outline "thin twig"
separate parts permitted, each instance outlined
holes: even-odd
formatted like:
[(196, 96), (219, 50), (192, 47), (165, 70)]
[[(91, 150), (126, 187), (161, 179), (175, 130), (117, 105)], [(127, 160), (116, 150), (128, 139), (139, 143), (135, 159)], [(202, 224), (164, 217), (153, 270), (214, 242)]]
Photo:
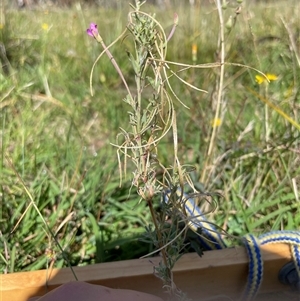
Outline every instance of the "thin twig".
[[(218, 90), (217, 103), (215, 115), (214, 120), (218, 119), (220, 115), (220, 110), (222, 101), (223, 85), (224, 81), (225, 65), (225, 46), (224, 27), (224, 23), (222, 9), (222, 5), (220, 0), (216, 0), (216, 3), (219, 17), (220, 27), (220, 50), (221, 54), (220, 59), (220, 75), (218, 85)], [(204, 165), (203, 171), (201, 177), (200, 182), (204, 182), (205, 180), (206, 172), (206, 168), (209, 163), (211, 159), (212, 153), (214, 146), (215, 139), (217, 134), (217, 130), (218, 130), (216, 126), (215, 125), (212, 129), (212, 133), (210, 139), (209, 145), (206, 158)]]

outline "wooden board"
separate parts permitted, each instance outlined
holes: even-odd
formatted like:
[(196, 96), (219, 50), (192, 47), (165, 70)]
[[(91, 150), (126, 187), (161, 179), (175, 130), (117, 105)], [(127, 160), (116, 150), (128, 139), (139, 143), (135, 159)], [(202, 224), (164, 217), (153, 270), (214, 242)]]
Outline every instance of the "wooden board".
[[(186, 254), (181, 257), (174, 268), (174, 280), (177, 287), (187, 293), (190, 298), (196, 300), (214, 297), (214, 300), (227, 300), (223, 297), (216, 297), (225, 295), (235, 299), (240, 296), (247, 280), (248, 260), (245, 249), (241, 247), (207, 252), (201, 258), (195, 253)], [(79, 280), (115, 288), (121, 288), (137, 290), (153, 294), (166, 299), (166, 295), (163, 291), (161, 281), (153, 275), (153, 267), (159, 263), (160, 257), (143, 259), (97, 264), (90, 266), (73, 268)], [(50, 272), (46, 270), (0, 275), (0, 301), (28, 301), (30, 297), (42, 295), (62, 284), (76, 280), (68, 267), (61, 269), (54, 269)], [(277, 293), (291, 290), (288, 286), (280, 284), (278, 280), (278, 273), (282, 266), (291, 260), (289, 246), (281, 244), (277, 245), (266, 245), (261, 248), (264, 260), (264, 280), (260, 292), (266, 297), (265, 293)], [(257, 300), (269, 300), (265, 297)], [(269, 299), (274, 301), (277, 299), (273, 298)]]

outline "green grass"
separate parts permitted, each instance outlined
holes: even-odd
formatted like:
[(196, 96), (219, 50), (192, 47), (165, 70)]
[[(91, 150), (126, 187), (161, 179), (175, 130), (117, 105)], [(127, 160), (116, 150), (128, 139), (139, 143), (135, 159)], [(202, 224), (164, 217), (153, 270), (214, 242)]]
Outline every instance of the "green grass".
[[(135, 258), (152, 251), (153, 246), (141, 242), (146, 225), (151, 222), (149, 210), (139, 199), (134, 189), (130, 190), (132, 173), (128, 172), (127, 179), (120, 188), (116, 150), (109, 142), (115, 142), (119, 127), (128, 128), (126, 104), (121, 100), (127, 95), (122, 83), (108, 58), (103, 57), (96, 67), (93, 80), (94, 96), (89, 94), (89, 77), (92, 64), (100, 52), (100, 46), (84, 32), (91, 21), (96, 22), (107, 45), (117, 37), (126, 26), (126, 11), (105, 11), (100, 9), (84, 8), (80, 10), (74, 8), (66, 10), (7, 11), (6, 24), (1, 30), (1, 36), (11, 67), (10, 74), (1, 73), (0, 88), (1, 153), (0, 204), (1, 272), (12, 272), (45, 268), (50, 258), (44, 253), (49, 249), (55, 253), (57, 267), (67, 266), (65, 260), (38, 213), (30, 203), (26, 187), (45, 220), (52, 230), (72, 265), (83, 265), (106, 261)], [(222, 123), (219, 128), (213, 154), (208, 166), (204, 166), (214, 115), (215, 105), (213, 100), (217, 78), (217, 69), (192, 69), (179, 73), (184, 80), (209, 92), (205, 94), (191, 90), (174, 78), (170, 79), (178, 96), (191, 110), (186, 109), (176, 102), (179, 138), (179, 156), (182, 161), (195, 167), (191, 175), (196, 186), (202, 176), (202, 186), (206, 191), (222, 193), (218, 209), (208, 217), (231, 234), (240, 235), (250, 232), (257, 234), (276, 229), (299, 229), (300, 222), (298, 193), (300, 185), (299, 129), (274, 109), (268, 108), (269, 136), (265, 131), (265, 104), (253, 91), (266, 98), (288, 115), (295, 123), (299, 122), (300, 85), (299, 46), (299, 1), (279, 1), (272, 5), (254, 4), (246, 5), (226, 41), (227, 61), (251, 66), (265, 72), (277, 74), (278, 78), (267, 86), (255, 83), (256, 71), (235, 66), (226, 65), (224, 98), (226, 102), (222, 109)], [(192, 64), (191, 49), (193, 42), (198, 46), (197, 64), (214, 62), (219, 27), (217, 15), (211, 7), (199, 7), (188, 17), (189, 7), (179, 6), (174, 9), (179, 14), (179, 25), (168, 47), (168, 60)], [(133, 49), (131, 38), (129, 34), (110, 50), (130, 83), (135, 81), (126, 52)], [(160, 160), (167, 165), (172, 164), (172, 137), (168, 136), (159, 146)], [(157, 12), (157, 18), (169, 33), (173, 18), (173, 11)], [(27, 208), (28, 209), (15, 230), (11, 232)], [(292, 42), (289, 29), (297, 49), (292, 50)], [(41, 28), (44, 23), (49, 25), (48, 31)], [(149, 13), (156, 9), (148, 5)], [(173, 65), (173, 70), (182, 69)]]

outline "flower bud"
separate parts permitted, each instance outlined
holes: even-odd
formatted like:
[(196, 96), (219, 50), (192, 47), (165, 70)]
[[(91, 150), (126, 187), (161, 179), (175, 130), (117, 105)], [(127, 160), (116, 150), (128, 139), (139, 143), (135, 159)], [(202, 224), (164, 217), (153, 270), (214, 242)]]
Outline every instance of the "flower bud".
[(193, 63), (196, 63), (197, 59), (197, 44), (193, 43), (192, 46), (192, 59)]
[(177, 13), (174, 13), (174, 24), (177, 25), (178, 25), (179, 18)]
[(235, 11), (236, 15), (239, 15), (241, 13), (242, 7), (240, 6), (238, 6)]
[(222, 9), (225, 10), (227, 9), (227, 4), (229, 3), (225, 0), (223, 1), (221, 2), (223, 2), (222, 5)]
[(225, 25), (225, 27), (229, 30), (231, 30), (233, 26), (233, 22), (234, 24), (233, 19), (231, 15)]

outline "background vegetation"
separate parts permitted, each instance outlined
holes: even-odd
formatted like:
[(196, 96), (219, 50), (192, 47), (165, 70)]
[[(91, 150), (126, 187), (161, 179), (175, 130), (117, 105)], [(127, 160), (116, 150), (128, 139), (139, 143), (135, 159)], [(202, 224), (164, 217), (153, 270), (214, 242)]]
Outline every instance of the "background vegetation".
[[(1, 123), (0, 196), (0, 266), (3, 273), (45, 268), (52, 262), (57, 268), (67, 265), (60, 251), (33, 205), (33, 201), (61, 245), (65, 255), (72, 265), (84, 265), (99, 262), (136, 258), (151, 251), (153, 246), (141, 241), (150, 217), (148, 208), (138, 198), (131, 186), (131, 173), (120, 187), (116, 150), (109, 142), (115, 142), (119, 127), (127, 127), (126, 104), (121, 100), (126, 94), (121, 81), (108, 58), (103, 57), (96, 67), (93, 80), (94, 96), (90, 96), (89, 81), (91, 66), (100, 52), (99, 45), (84, 33), (90, 22), (96, 22), (107, 45), (125, 29), (129, 7), (117, 10), (75, 5), (68, 9), (40, 7), (28, 10), (7, 9), (1, 27), (0, 119)], [(173, 78), (174, 89), (189, 110), (177, 103), (179, 143), (179, 155), (182, 161), (193, 166), (191, 173), (195, 186), (201, 190), (221, 193), (218, 209), (207, 217), (233, 235), (242, 235), (250, 232), (256, 234), (276, 229), (299, 229), (300, 221), (299, 209), (300, 165), (299, 131), (300, 79), (300, 6), (297, 0), (267, 3), (245, 2), (235, 24), (226, 34), (226, 61), (247, 65), (276, 76), (270, 83), (258, 77), (256, 71), (236, 66), (226, 65), (225, 84), (220, 120), (214, 120), (216, 94), (218, 82), (218, 70), (209, 68), (188, 70), (181, 74), (185, 81), (209, 92), (207, 94), (196, 92)], [(179, 25), (168, 47), (168, 60), (192, 64), (212, 63), (218, 61), (218, 43), (219, 21), (214, 5), (197, 5), (193, 7), (181, 3), (164, 12), (149, 4), (143, 8), (149, 12), (156, 12), (157, 18), (169, 33), (175, 10), (179, 16)], [(135, 79), (126, 52), (133, 48), (129, 35), (114, 46), (111, 51), (130, 84)], [(172, 138), (168, 136), (160, 150), (161, 161), (171, 165)], [(213, 126), (217, 126), (217, 138), (208, 157), (208, 147)], [(226, 9), (226, 21), (234, 14), (235, 4)], [(192, 49), (197, 47), (197, 57), (192, 57)], [(272, 103), (273, 107), (265, 104), (265, 99)]]

